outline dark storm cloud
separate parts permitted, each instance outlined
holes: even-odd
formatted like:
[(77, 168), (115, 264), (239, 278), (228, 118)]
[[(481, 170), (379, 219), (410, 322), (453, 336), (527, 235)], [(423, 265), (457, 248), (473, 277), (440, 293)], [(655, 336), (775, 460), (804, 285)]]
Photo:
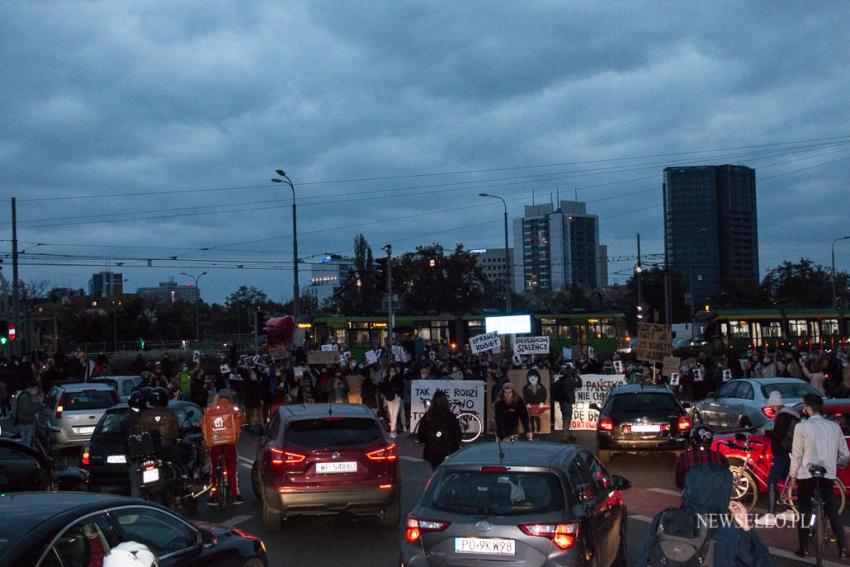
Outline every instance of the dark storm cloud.
[[(830, 240), (846, 229), (846, 181), (850, 160), (784, 173), (847, 157), (846, 145), (811, 149), (807, 155), (759, 151), (622, 161), (620, 172), (594, 164), (380, 181), (309, 184), (314, 181), (523, 166), (698, 151), (850, 134), (846, 96), (850, 82), (846, 66), (848, 12), (844, 4), (764, 3), (385, 3), (53, 3), (4, 3), (0, 23), (2, 125), (0, 129), (0, 183), (5, 197), (18, 196), (22, 241), (51, 243), (28, 253), (87, 254), (106, 267), (108, 257), (163, 257), (292, 261), (288, 187), (268, 183), (274, 169), (284, 166), (298, 185), (301, 256), (350, 250), (355, 233), (362, 230), (377, 252), (383, 243), (397, 240), (396, 250), (435, 241), (479, 247), (500, 245), (499, 206), (478, 199), (480, 189), (504, 194), (515, 217), (532, 197), (546, 202), (555, 191), (570, 199), (574, 189), (602, 219), (601, 232), (612, 256), (632, 253), (635, 232), (641, 232), (646, 251), (661, 251), (660, 172), (667, 163), (743, 163), (758, 169), (762, 269), (802, 254), (827, 263)], [(214, 270), (204, 284), (215, 300), (243, 282), (257, 285), (276, 297), (288, 296), (290, 272)], [(96, 267), (25, 268), (24, 276), (83, 286)], [(129, 289), (187, 271), (164, 259), (153, 269), (125, 270)], [(109, 198), (33, 201), (28, 198), (111, 194)], [(242, 190), (185, 193), (183, 189), (248, 187)], [(0, 228), (8, 235), (8, 201), (4, 198)], [(127, 194), (153, 191), (168, 193), (142, 198)], [(611, 273), (630, 267), (628, 262), (610, 266)], [(839, 261), (850, 268), (850, 253)]]

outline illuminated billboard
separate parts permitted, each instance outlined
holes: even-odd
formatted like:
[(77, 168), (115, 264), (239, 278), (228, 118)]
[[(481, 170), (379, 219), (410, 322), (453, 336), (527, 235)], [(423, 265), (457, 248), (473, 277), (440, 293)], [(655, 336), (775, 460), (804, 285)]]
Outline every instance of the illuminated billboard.
[(531, 333), (531, 315), (515, 315), (513, 316), (503, 316), (485, 317), (486, 332), (496, 332), (500, 335), (519, 334)]

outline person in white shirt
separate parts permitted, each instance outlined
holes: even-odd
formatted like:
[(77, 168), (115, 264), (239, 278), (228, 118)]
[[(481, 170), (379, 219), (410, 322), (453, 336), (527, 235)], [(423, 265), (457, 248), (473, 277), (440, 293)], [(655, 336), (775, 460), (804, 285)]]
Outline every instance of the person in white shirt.
[[(803, 397), (804, 404), (803, 415), (809, 417), (795, 426), (791, 455), (789, 491), (797, 485), (798, 507), (802, 520), (798, 531), (799, 539), (799, 548), (795, 553), (801, 557), (807, 557), (810, 532), (812, 503), (817, 485), (824, 500), (824, 509), (837, 540), (840, 558), (848, 558), (848, 553), (844, 528), (837, 510), (833, 486), (838, 466), (845, 467), (850, 461), (850, 453), (842, 431), (839, 425), (824, 418), (821, 414), (823, 406), (823, 400), (819, 395), (809, 394)], [(826, 471), (824, 478), (813, 478), (809, 470), (811, 465), (821, 465)]]

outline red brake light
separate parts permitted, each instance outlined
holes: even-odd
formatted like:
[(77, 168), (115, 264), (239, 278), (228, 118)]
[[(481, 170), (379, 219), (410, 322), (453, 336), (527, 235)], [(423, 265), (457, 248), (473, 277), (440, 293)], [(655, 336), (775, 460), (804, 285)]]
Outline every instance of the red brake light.
[(297, 464), (302, 462), (306, 459), (305, 455), (290, 452), (275, 448), (269, 448), (272, 455), (271, 462), (274, 465), (280, 465)]
[(691, 419), (687, 415), (683, 415), (679, 417), (677, 425), (678, 430), (682, 431), (686, 430), (691, 429), (692, 425)]
[(600, 416), (598, 422), (597, 429), (605, 431), (612, 431), (614, 426), (613, 420), (607, 416)]
[(775, 408), (768, 406), (764, 406), (761, 411), (766, 417), (770, 419), (774, 419), (777, 413)]
[(630, 424), (626, 424), (622, 426), (622, 431), (625, 433), (631, 433), (631, 426)]
[(508, 467), (502, 466), (482, 466), (480, 469), (481, 472), (496, 473), (503, 473), (508, 472)]
[(429, 532), (438, 532), (443, 531), (449, 527), (450, 522), (442, 521), (419, 519), (409, 514), (407, 521), (407, 527), (405, 537), (409, 543), (414, 543), (419, 540), (422, 533)]
[(57, 419), (61, 419), (62, 413), (64, 409), (63, 405), (64, 399), (64, 393), (59, 399), (56, 406), (55, 413), (55, 418)]
[(564, 524), (524, 524), (517, 526), (527, 535), (551, 539), (556, 546), (565, 551), (574, 545), (578, 535), (579, 527), (577, 523), (566, 523)]
[(392, 462), (398, 460), (397, 449), (397, 445), (394, 443), (386, 447), (366, 453), (366, 457), (373, 461), (385, 461)]
[(84, 447), (81, 457), (81, 464), (84, 465), (90, 465), (90, 452), (88, 447)]
[(666, 423), (664, 423), (660, 425), (661, 432), (662, 431), (669, 431), (670, 427), (670, 425)]

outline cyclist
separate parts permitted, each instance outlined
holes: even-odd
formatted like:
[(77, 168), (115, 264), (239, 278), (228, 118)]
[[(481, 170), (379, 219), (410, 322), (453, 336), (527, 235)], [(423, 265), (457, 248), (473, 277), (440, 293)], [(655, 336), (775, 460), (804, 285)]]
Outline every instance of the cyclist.
[(521, 424), (527, 440), (532, 440), (533, 436), (531, 431), (529, 415), (525, 403), (516, 391), (511, 383), (507, 382), (503, 385), (494, 409), (497, 432), (497, 436), (502, 440), (513, 440), (519, 436), (519, 429)]
[[(798, 508), (802, 516), (802, 520), (798, 529), (799, 547), (795, 553), (802, 558), (808, 556), (808, 546), (810, 534), (812, 502), (817, 486), (824, 501), (824, 509), (837, 540), (840, 558), (848, 558), (848, 552), (844, 528), (837, 510), (833, 485), (838, 465), (845, 466), (850, 462), (850, 453), (839, 425), (826, 419), (821, 414), (824, 399), (814, 394), (807, 394), (803, 399), (804, 404), (803, 415), (809, 417), (795, 426), (791, 453), (789, 491), (797, 486)], [(810, 465), (821, 465), (827, 470), (823, 478), (813, 478), (809, 470)]]
[(244, 413), (240, 406), (233, 404), (234, 394), (230, 389), (221, 389), (218, 394), (216, 400), (205, 408), (202, 426), (204, 440), (210, 450), (210, 458), (212, 474), (212, 483), (209, 505), (217, 505), (217, 477), (215, 473), (219, 459), (224, 458), (232, 502), (240, 505), (243, 501), (239, 492), (237, 472), (238, 459), (237, 444), (241, 431), (241, 427), (244, 420)]
[(456, 416), (451, 410), (446, 392), (438, 389), (434, 394), (430, 406), (421, 419), (418, 426), (417, 439), (425, 445), (423, 452), (423, 459), (429, 462), (434, 470), (444, 461), (446, 457), (459, 449), (462, 437), (462, 432)]
[(693, 429), (689, 437), (690, 447), (677, 458), (675, 470), (675, 481), (678, 488), (683, 489), (687, 473), (695, 466), (700, 464), (715, 465), (728, 470), (729, 464), (725, 456), (710, 448), (713, 440), (713, 433), (709, 427), (704, 425), (699, 425)]

